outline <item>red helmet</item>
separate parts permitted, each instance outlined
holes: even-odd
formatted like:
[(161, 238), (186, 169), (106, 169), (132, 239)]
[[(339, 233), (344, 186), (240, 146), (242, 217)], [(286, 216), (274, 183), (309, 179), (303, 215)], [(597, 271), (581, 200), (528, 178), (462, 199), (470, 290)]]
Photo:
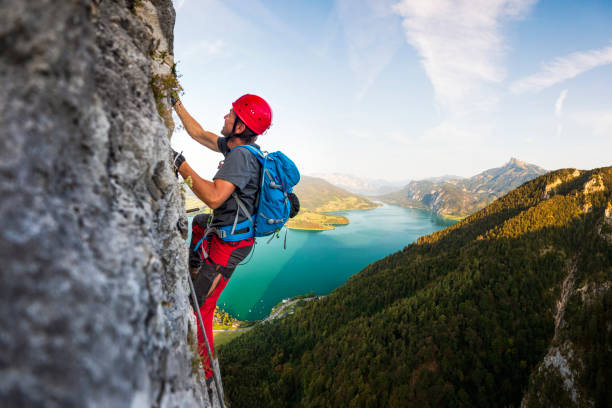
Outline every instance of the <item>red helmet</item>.
[(262, 134), (270, 127), (272, 119), (272, 110), (266, 101), (262, 98), (256, 95), (249, 94), (245, 94), (232, 103), (233, 110), (246, 126), (258, 135)]

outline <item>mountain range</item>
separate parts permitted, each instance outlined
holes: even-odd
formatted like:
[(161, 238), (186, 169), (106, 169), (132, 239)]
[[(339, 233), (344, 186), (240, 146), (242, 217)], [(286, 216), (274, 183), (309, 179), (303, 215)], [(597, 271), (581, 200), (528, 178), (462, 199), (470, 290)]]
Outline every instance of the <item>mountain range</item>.
[[(546, 172), (543, 168), (513, 158), (502, 167), (487, 170), (470, 178), (464, 178), (449, 175), (408, 182), (390, 182), (382, 180), (373, 180), (362, 177), (336, 173), (322, 174), (323, 177), (302, 176), (300, 182), (294, 189), (300, 200), (302, 212), (324, 212), (374, 208), (378, 205), (372, 199), (380, 200), (386, 203), (428, 210), (443, 216), (462, 218), (482, 208), (513, 188)], [(205, 205), (186, 187), (186, 209), (203, 207)]]
[(318, 178), (323, 179), (336, 186), (355, 194), (369, 196), (375, 196), (384, 194), (395, 191), (407, 184), (411, 180), (406, 180), (393, 182), (381, 179), (371, 179), (366, 177), (340, 173), (316, 173), (311, 176)]
[[(558, 170), (531, 180), (455, 225), (419, 239), (402, 250), (366, 267), (329, 295), (308, 303), (292, 315), (257, 327), (219, 349), (225, 389), (233, 408), (258, 406), (291, 407), (353, 406), (358, 407), (495, 407), (499, 406), (550, 407), (612, 407), (612, 325), (612, 167), (586, 171), (571, 169)], [(504, 190), (503, 184), (484, 192)]]
[(414, 208), (419, 208), (429, 210), (443, 216), (464, 217), (484, 207), (516, 187), (546, 172), (546, 170), (535, 165), (523, 162), (515, 158), (511, 158), (504, 166), (487, 170), (470, 178), (453, 178), (448, 176), (417, 181), (412, 181), (400, 190), (377, 197), (384, 202)]

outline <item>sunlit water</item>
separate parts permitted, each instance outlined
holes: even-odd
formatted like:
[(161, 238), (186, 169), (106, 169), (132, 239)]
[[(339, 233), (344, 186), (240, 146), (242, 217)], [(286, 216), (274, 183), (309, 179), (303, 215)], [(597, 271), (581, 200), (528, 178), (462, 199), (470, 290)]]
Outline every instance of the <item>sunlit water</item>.
[(253, 256), (247, 263), (237, 268), (217, 304), (241, 320), (258, 320), (267, 316), (273, 306), (285, 298), (312, 292), (321, 295), (327, 294), (343, 284), (351, 276), (373, 262), (401, 249), (419, 237), (452, 225), (455, 221), (445, 220), (428, 212), (387, 205), (371, 210), (347, 211), (333, 213), (348, 217), (351, 224), (328, 231), (309, 231), (287, 230), (287, 250), (283, 249), (284, 231), (279, 239), (274, 239), (267, 245), (268, 238), (258, 238)]

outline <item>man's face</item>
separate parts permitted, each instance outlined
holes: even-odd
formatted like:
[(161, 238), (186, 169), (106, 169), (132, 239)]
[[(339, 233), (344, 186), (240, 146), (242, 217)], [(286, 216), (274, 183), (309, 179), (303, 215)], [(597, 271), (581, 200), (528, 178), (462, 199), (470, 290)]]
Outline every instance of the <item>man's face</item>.
[(232, 131), (234, 123), (236, 119), (236, 115), (232, 108), (224, 117), (224, 123), (223, 127), (221, 131), (221, 134), (226, 137), (230, 135)]

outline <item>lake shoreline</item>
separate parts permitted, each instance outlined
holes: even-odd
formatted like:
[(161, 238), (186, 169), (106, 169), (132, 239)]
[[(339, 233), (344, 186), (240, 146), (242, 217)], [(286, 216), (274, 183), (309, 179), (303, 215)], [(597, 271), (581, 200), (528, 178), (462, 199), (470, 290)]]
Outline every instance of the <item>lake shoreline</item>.
[[(350, 219), (345, 216), (336, 214), (341, 212), (366, 211), (370, 211), (385, 205), (383, 202), (376, 202), (375, 205), (364, 208), (356, 208), (320, 211), (305, 211), (304, 214), (316, 214), (322, 217), (330, 217), (336, 221), (323, 221), (316, 222), (316, 225), (309, 226), (303, 225), (296, 225), (291, 219), (287, 224), (287, 228), (292, 230), (313, 231), (326, 231), (333, 230), (338, 226), (345, 226), (350, 224)], [(337, 222), (338, 218), (342, 218), (341, 222)]]
[(258, 240), (254, 253), (244, 265), (240, 266), (219, 298), (218, 306), (241, 321), (261, 320), (270, 314), (270, 310), (283, 299), (310, 292), (324, 296), (345, 283), (348, 278), (370, 264), (405, 247), (419, 237), (440, 230), (454, 223), (433, 215), (429, 212), (385, 204), (375, 209), (343, 211), (331, 215), (350, 217), (350, 224), (324, 231), (302, 230), (286, 230), (287, 238), (269, 240), (264, 238)]
[(446, 220), (458, 222), (463, 220), (470, 215), (441, 214), (424, 207), (415, 206), (398, 204), (394, 203), (386, 202), (382, 202), (386, 205), (398, 206), (398, 207), (416, 210), (423, 211)]
[(321, 231), (332, 230), (339, 225), (348, 225), (350, 222), (346, 216), (330, 214), (326, 214), (312, 211), (303, 211), (294, 218), (290, 219), (286, 224), (287, 228), (295, 230)]

